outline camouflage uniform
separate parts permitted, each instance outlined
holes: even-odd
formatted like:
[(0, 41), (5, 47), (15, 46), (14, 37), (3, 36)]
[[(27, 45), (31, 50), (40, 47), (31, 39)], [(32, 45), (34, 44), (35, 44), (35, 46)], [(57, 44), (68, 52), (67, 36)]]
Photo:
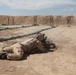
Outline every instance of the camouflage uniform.
[(44, 47), (47, 49), (53, 50), (57, 49), (56, 45), (54, 44), (52, 40), (51, 40), (46, 36), (44, 35), (46, 34), (39, 33), (37, 34), (36, 34), (35, 38), (41, 41)]
[(1, 50), (4, 50), (2, 51), (7, 53), (7, 59), (14, 59), (12, 60), (17, 59), (15, 60), (20, 59), (23, 57), (24, 52), (21, 45), (19, 43), (15, 43), (17, 44), (14, 44), (8, 47), (5, 47)]
[(44, 52), (45, 50), (44, 46), (43, 45), (39, 40), (32, 38), (29, 39), (20, 43), (13, 44), (12, 46), (3, 48), (3, 52), (7, 52), (8, 54), (7, 55), (7, 59), (19, 60), (20, 59), (23, 57), (24, 53), (28, 52), (32, 52), (30, 51), (37, 48), (39, 51)]
[[(52, 46), (53, 42), (52, 44), (47, 37), (46, 38), (45, 34), (37, 33), (39, 34), (35, 34), (37, 35), (33, 38), (30, 38), (22, 42), (14, 44), (8, 47), (4, 47), (2, 50), (2, 52), (6, 52), (7, 54), (6, 58), (12, 60), (18, 60), (22, 58), (25, 52), (26, 54), (26, 52), (31, 53), (38, 51), (43, 52), (47, 51), (46, 50), (45, 48), (47, 48), (50, 46)], [(53, 46), (54, 46), (54, 45), (53, 44)], [(46, 46), (47, 46), (48, 47), (46, 47)], [(53, 47), (50, 47), (51, 48)]]

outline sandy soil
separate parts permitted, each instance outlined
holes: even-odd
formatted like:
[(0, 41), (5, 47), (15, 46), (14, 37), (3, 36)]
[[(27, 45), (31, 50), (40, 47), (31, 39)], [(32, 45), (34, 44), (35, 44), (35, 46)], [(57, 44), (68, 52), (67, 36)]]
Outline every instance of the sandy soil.
[[(48, 37), (54, 41), (54, 44), (55, 42), (57, 46), (57, 50), (53, 52), (44, 53), (40, 54), (32, 54), (26, 57), (22, 60), (18, 61), (0, 60), (0, 75), (76, 75), (76, 34), (75, 36), (76, 30), (76, 26), (69, 27), (59, 26), (59, 27), (52, 29), (44, 31), (41, 33), (45, 33)], [(0, 42), (0, 49), (4, 46), (9, 45), (13, 44), (11, 43), (19, 42), (26, 39), (30, 37), (33, 37), (31, 36), (27, 37), (25, 37), (13, 40), (6, 41), (4, 42)], [(7, 34), (9, 35), (10, 33), (10, 36), (13, 32), (16, 33), (25, 33), (22, 31), (27, 30), (25, 28), (21, 29), (20, 27), (19, 31), (13, 30), (9, 30), (11, 31)], [(8, 31), (6, 30), (5, 32), (4, 30), (2, 34), (2, 31), (0, 31), (0, 38), (3, 35), (3, 36), (7, 36), (6, 35)], [(32, 31), (36, 29), (39, 29), (37, 28), (31, 28), (31, 27), (27, 29), (28, 31)], [(39, 28), (43, 28), (41, 27), (43, 26), (39, 27)]]
[[(20, 28), (11, 29), (3, 30), (0, 31), (0, 35), (1, 37), (6, 36), (15, 35), (20, 34), (24, 34), (36, 31), (37, 30), (48, 27), (50, 26), (34, 26), (32, 27)], [(1, 26), (0, 28), (2, 28)], [(8, 27), (9, 27), (9, 26), (8, 25)], [(11, 26), (10, 25), (10, 27), (11, 27)], [(30, 29), (29, 30), (29, 28), (30, 28)]]

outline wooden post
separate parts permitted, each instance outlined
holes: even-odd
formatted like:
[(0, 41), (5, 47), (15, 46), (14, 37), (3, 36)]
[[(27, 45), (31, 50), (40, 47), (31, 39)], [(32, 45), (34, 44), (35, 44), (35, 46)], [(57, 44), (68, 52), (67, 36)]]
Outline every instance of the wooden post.
[(68, 27), (70, 27), (72, 23), (72, 19), (75, 17), (71, 16), (67, 16), (67, 21)]
[(8, 26), (9, 24), (9, 17), (8, 19)]
[(50, 19), (50, 26), (54, 27), (54, 18), (51, 14)]
[(58, 27), (61, 17), (61, 16), (57, 16), (56, 19), (56, 23)]
[(38, 25), (37, 22), (37, 16), (34, 16), (34, 24), (32, 25)]
[(13, 19), (13, 26), (14, 24), (14, 17)]

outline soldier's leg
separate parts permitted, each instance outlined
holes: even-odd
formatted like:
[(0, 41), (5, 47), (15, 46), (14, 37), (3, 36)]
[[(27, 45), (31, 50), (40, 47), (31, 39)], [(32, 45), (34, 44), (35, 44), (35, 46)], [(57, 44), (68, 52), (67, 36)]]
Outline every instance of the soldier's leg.
[(46, 51), (45, 47), (43, 45), (40, 41), (36, 40), (34, 44), (35, 44), (35, 46), (40, 50), (38, 51), (45, 52)]
[(22, 49), (20, 44), (15, 44), (17, 45), (13, 45), (13, 53), (8, 53), (7, 58), (7, 59), (14, 60), (18, 60), (22, 58), (24, 53), (23, 49)]
[(12, 46), (8, 46), (10, 47), (3, 47), (1, 51), (0, 52), (0, 58), (3, 59), (7, 59), (7, 55), (8, 53), (12, 53), (13, 51), (11, 50), (13, 50)]

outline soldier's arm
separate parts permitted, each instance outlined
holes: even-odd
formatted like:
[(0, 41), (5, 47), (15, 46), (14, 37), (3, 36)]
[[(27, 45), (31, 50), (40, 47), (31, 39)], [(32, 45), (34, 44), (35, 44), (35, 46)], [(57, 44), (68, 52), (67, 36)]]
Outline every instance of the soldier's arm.
[(46, 50), (42, 43), (38, 40), (35, 41), (35, 46), (42, 52), (44, 52)]

